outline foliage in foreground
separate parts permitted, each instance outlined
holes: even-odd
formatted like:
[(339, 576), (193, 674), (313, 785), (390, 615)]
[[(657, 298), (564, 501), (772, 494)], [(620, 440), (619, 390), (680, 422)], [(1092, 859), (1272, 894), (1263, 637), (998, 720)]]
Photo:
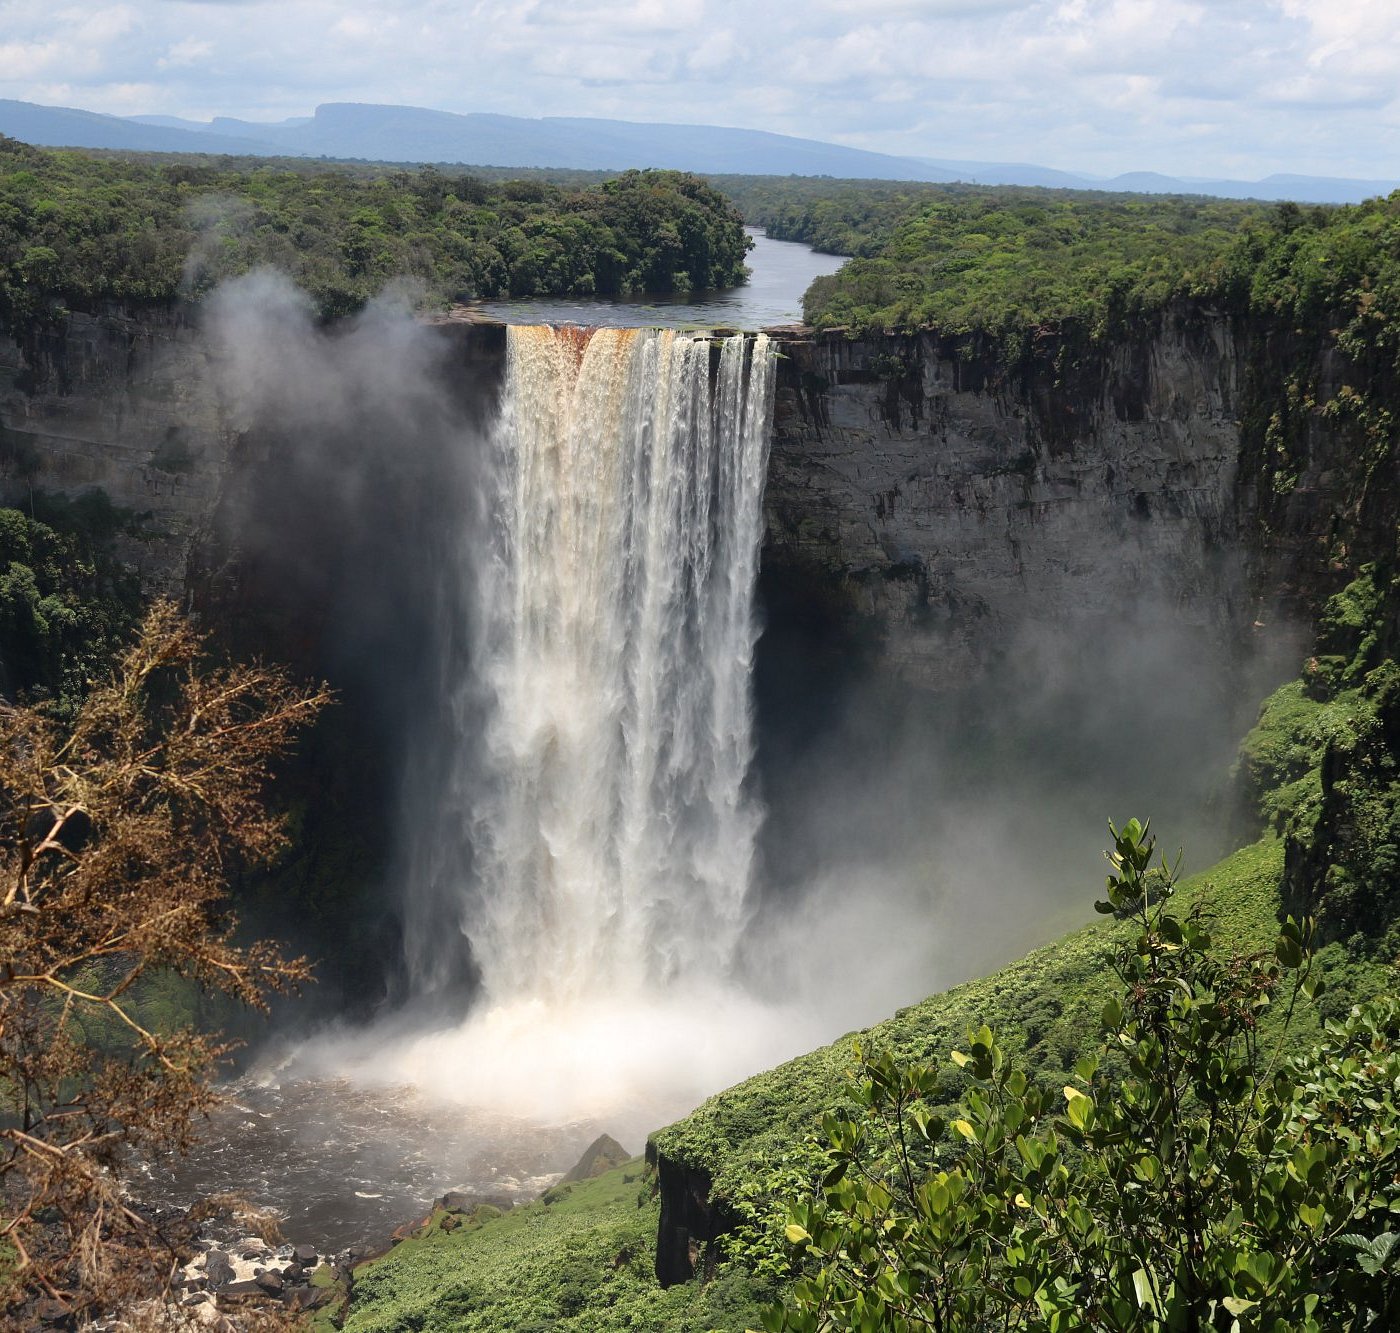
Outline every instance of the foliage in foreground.
[(227, 878), (237, 864), (266, 861), (284, 845), (281, 823), (263, 804), (268, 765), (327, 701), (324, 691), (299, 688), (268, 667), (211, 667), (202, 660), (202, 641), (169, 603), (157, 603), (110, 680), (93, 688), (66, 724), (39, 708), (0, 704), (0, 1236), (15, 1258), (0, 1294), (0, 1320), (23, 1320), (27, 1303), (42, 1295), (61, 1312), (121, 1308), (170, 1269), (169, 1260), (153, 1265), (162, 1241), (120, 1193), (115, 1169), (129, 1152), (152, 1153), (188, 1147), (193, 1116), (211, 1104), (208, 1081), (225, 1047), (207, 1033), (146, 1027), (135, 999), (144, 981), (174, 974), (258, 1008), (269, 991), (304, 979), (306, 968), (267, 945), (237, 946), (223, 908)]
[(100, 300), (161, 300), (200, 295), (221, 279), (264, 264), (289, 273), (328, 317), (354, 312), (392, 279), (415, 279), (437, 300), (542, 294), (617, 296), (639, 291), (665, 292), (734, 285), (743, 280), (747, 241), (738, 212), (703, 179), (674, 171), (631, 171), (591, 188), (566, 188), (540, 180), (494, 182), (422, 168), (365, 175), (329, 169), (314, 174), (280, 165), (221, 160), (146, 162), (35, 148), (0, 136), (0, 324), (16, 328), (42, 318), (56, 303), (85, 308)]
[(1153, 867), (1153, 838), (1134, 820), (1116, 834), (1104, 911), (1129, 916), (1137, 929), (1112, 960), (1121, 990), (1102, 1009), (1102, 1050), (1077, 1064), (1074, 1079), (1057, 1093), (1013, 1065), (991, 1030), (983, 1026), (953, 1058), (967, 1080), (961, 1115), (949, 1121), (929, 1109), (939, 1071), (879, 1055), (865, 1056), (855, 1090), (856, 1110), (827, 1116), (823, 1129), (827, 1169), (818, 1192), (791, 1207), (785, 1235), (808, 1272), (795, 1285), (790, 1304), (766, 1315), (767, 1328), (786, 1331), (1011, 1328), (1061, 1330), (1352, 1330), (1392, 1328), (1400, 1317), (1397, 1229), (1400, 1225), (1400, 1005), (1388, 998), (1355, 1009), (1307, 1056), (1283, 1058), (1280, 1035), (1261, 1039), (1269, 1007), (1315, 998), (1307, 926), (1286, 921), (1271, 954), (1226, 954), (1214, 944), (1207, 915), (1173, 910), (1174, 873), (1165, 863)]

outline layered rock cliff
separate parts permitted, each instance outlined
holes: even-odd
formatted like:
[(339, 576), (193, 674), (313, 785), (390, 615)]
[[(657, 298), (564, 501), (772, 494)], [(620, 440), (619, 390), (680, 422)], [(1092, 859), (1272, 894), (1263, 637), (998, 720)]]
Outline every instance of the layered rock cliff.
[[(1335, 353), (1288, 347), (1217, 312), (1186, 306), (1143, 323), (1105, 355), (1075, 365), (1049, 335), (1034, 364), (1012, 374), (964, 343), (926, 334), (853, 338), (784, 334), (767, 497), (767, 574), (823, 587), (879, 638), (881, 657), (908, 679), (928, 684), (961, 679), (1004, 648), (1011, 628), (1028, 620), (1089, 621), (1129, 597), (1152, 600), (1229, 639), (1283, 603), (1302, 604), (1335, 584), (1337, 515), (1365, 504), (1355, 523), (1362, 535), (1382, 528), (1387, 495), (1358, 495), (1342, 432), (1318, 421), (1286, 493), (1280, 495), (1242, 437), (1241, 422), (1262, 411), (1260, 361), (1313, 354), (1326, 397), (1346, 382), (1345, 362)], [(191, 548), (208, 526), (238, 453), (206, 344), (187, 310), (156, 307), (71, 314), (46, 330), (0, 340), (0, 495), (16, 503), (33, 487), (73, 493), (95, 486), (146, 521), (126, 552), (153, 588), (182, 588)], [(477, 378), (501, 348), (491, 327), (447, 323), (436, 329)]]
[(0, 500), (21, 506), (33, 488), (73, 495), (97, 487), (135, 520), (121, 538), (120, 554), (139, 570), (149, 590), (183, 594), (190, 552), (213, 514), (227, 468), (231, 439), (218, 398), (208, 349), (186, 308), (111, 306), (92, 313), (74, 312), (45, 326), (0, 338)]
[(839, 587), (849, 616), (868, 621), (886, 662), (911, 681), (935, 687), (960, 683), (1008, 649), (1019, 626), (1048, 622), (1092, 632), (1117, 609), (1136, 601), (1202, 628), (1227, 652), (1267, 623), (1286, 584), (1285, 571), (1257, 546), (1253, 487), (1242, 484), (1240, 428), (1246, 394), (1248, 341), (1230, 320), (1209, 310), (1185, 309), (1163, 314), (1091, 365), (1063, 371), (1063, 350), (1049, 341), (1034, 365), (1016, 374), (931, 333), (850, 340), (840, 334), (787, 339), (776, 408), (768, 494), (767, 572)]

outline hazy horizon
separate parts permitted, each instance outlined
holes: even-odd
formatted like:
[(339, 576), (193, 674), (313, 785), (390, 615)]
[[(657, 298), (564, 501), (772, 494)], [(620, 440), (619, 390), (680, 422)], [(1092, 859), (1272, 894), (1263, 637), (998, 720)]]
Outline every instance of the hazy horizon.
[(1392, 144), (1400, 115), (1400, 8), (1377, 0), (1342, 7), (1315, 0), (1246, 0), (1215, 6), (1181, 0), (872, 0), (855, 15), (834, 0), (753, 8), (728, 0), (599, 0), (577, 4), (484, 0), (466, 9), (435, 0), (410, 0), (388, 12), (363, 0), (144, 0), (57, 11), (37, 0), (2, 0), (8, 34), (0, 46), (0, 97), (121, 116), (159, 115), (206, 121), (218, 115), (269, 124), (310, 113), (318, 103), (351, 101), (531, 117), (598, 117), (646, 123), (729, 125), (803, 137), (895, 156), (1038, 165), (1097, 177), (1152, 171), (1192, 179), (1261, 179), (1277, 173), (1384, 180), (1397, 174)]

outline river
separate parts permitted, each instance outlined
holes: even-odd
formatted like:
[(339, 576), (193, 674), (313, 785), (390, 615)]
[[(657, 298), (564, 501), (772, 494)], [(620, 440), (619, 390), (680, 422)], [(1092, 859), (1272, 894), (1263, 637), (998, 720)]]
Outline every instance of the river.
[(606, 301), (593, 298), (538, 298), (477, 302), (470, 308), (483, 316), (510, 324), (574, 324), (611, 327), (722, 328), (757, 330), (802, 322), (802, 296), (814, 279), (834, 273), (846, 261), (841, 257), (819, 253), (802, 244), (769, 239), (756, 228), (745, 228), (754, 243), (747, 260), (752, 275), (744, 286), (676, 297), (643, 297), (620, 301)]

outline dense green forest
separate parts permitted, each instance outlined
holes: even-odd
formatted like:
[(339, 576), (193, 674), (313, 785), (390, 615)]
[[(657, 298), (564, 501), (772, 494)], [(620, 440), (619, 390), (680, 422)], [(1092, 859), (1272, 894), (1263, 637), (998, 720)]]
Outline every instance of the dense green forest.
[(23, 322), (64, 304), (78, 306), (106, 299), (164, 300), (199, 296), (223, 278), (265, 264), (292, 274), (327, 318), (357, 309), (393, 279), (416, 280), (431, 300), (552, 294), (612, 296), (732, 285), (743, 280), (747, 242), (737, 210), (698, 177), (667, 171), (631, 171), (589, 188), (566, 187), (538, 179), (490, 182), (431, 169), (359, 171), (259, 163), (134, 160), (69, 151), (45, 151), (0, 138), (0, 322)]
[[(1033, 188), (873, 180), (840, 180), (823, 178), (724, 175), (711, 178), (713, 184), (737, 204), (747, 223), (761, 227), (773, 239), (804, 243), (824, 253), (868, 258), (879, 254), (898, 225), (930, 205), (978, 199), (1007, 201), (1015, 198), (1042, 199), (1065, 193)], [(1123, 196), (1096, 196), (1109, 201)]]
[(137, 577), (119, 558), (114, 543), (119, 533), (135, 528), (135, 518), (114, 508), (103, 492), (93, 490), (75, 500), (36, 491), (22, 509), (0, 508), (0, 690), (6, 698), (48, 703), (64, 714), (70, 713), (86, 693), (92, 679), (105, 675), (116, 653), (127, 645), (145, 605)]
[(933, 327), (945, 333), (989, 332), (1002, 338), (1017, 335), (1047, 323), (1072, 320), (1092, 329), (1109, 329), (1124, 317), (1157, 308), (1182, 291), (1214, 286), (1219, 261), (1229, 252), (1239, 227), (1255, 212), (1249, 205), (1168, 199), (1003, 198), (998, 196), (941, 202), (925, 206), (897, 224), (872, 257), (855, 259), (838, 273), (813, 284), (805, 303), (805, 315), (814, 325), (892, 328)]
[(1328, 316), (1344, 315), (1343, 349), (1377, 369), (1376, 355), (1393, 347), (1400, 295), (1400, 198), (1375, 199), (1359, 205), (1328, 207), (974, 186), (724, 178), (717, 180), (750, 220), (776, 238), (802, 241), (826, 251), (855, 257), (837, 273), (814, 281), (803, 304), (807, 321), (819, 329), (843, 327), (854, 331), (927, 328), (944, 335), (990, 335), (1011, 358), (1027, 354), (1036, 338), (1052, 327), (1094, 340), (1122, 331), (1123, 320), (1153, 312), (1180, 298), (1199, 298), (1232, 311), (1282, 320), (1299, 331), (1322, 330)]

